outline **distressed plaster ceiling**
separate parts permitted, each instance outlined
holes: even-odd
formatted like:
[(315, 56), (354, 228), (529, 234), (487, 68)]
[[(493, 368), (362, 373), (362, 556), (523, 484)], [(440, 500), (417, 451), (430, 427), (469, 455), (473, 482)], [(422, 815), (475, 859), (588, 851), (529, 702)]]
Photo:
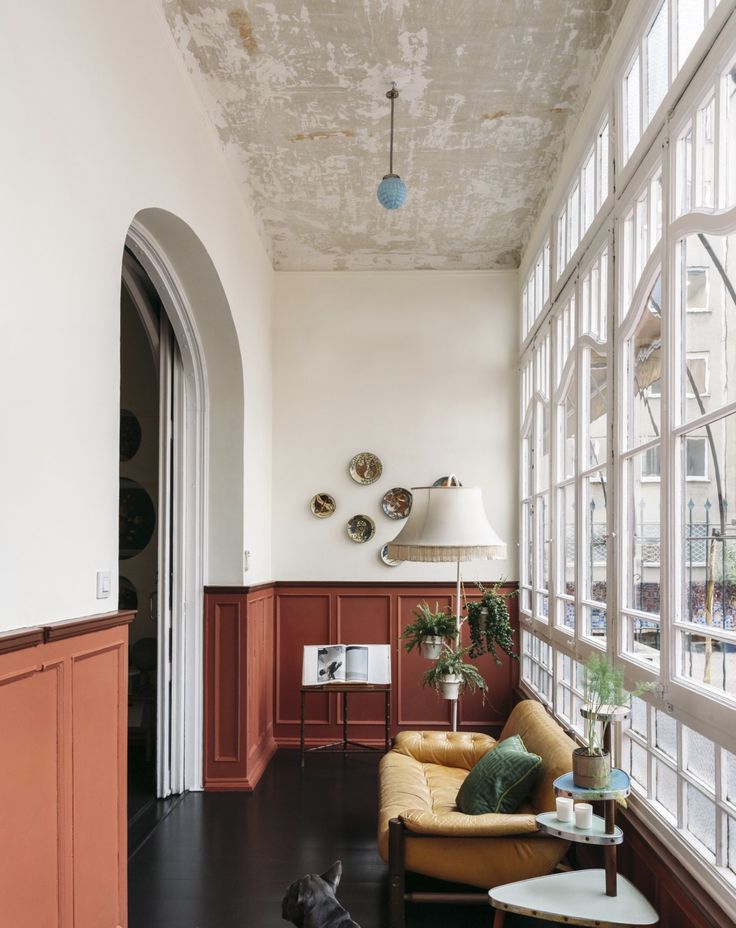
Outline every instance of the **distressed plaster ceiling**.
[[(162, 0), (169, 26), (213, 122), (238, 181), (244, 185), (276, 269), (516, 268), (562, 152), (628, 0), (227, 0)], [(388, 169), (389, 108), (384, 94), (394, 79), (398, 86), (395, 168), (408, 185), (408, 202), (399, 211), (386, 211), (376, 202), (375, 187)]]

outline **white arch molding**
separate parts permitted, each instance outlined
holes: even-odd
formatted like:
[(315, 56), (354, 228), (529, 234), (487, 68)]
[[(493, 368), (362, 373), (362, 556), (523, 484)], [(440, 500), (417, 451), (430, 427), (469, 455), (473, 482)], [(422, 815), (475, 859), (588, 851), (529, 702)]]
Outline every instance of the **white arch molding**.
[[(170, 751), (170, 767), (159, 771), (157, 787), (159, 796), (202, 789), (203, 747), (203, 590), (208, 553), (208, 458), (207, 451), (209, 392), (203, 346), (184, 287), (158, 241), (138, 219), (133, 219), (126, 237), (126, 245), (147, 273), (162, 303), (174, 333), (181, 357), (180, 388), (175, 398), (174, 431), (182, 440), (178, 443), (180, 458), (176, 464), (178, 479), (175, 484), (172, 514), (176, 526), (172, 550), (174, 614), (183, 619), (172, 623)], [(133, 284), (124, 265), (123, 278), (128, 290)], [(157, 721), (158, 738), (163, 730)]]

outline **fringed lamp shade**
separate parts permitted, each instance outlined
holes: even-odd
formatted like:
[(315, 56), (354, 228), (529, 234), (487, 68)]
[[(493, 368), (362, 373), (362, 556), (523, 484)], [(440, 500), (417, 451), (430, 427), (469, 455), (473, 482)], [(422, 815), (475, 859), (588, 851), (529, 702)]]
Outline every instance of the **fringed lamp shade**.
[(411, 512), (402, 530), (388, 546), (388, 556), (399, 560), (421, 562), (455, 562), (486, 559), (506, 559), (508, 549), (488, 521), (483, 504), (481, 488), (477, 487), (440, 486), (412, 488), (413, 500)]

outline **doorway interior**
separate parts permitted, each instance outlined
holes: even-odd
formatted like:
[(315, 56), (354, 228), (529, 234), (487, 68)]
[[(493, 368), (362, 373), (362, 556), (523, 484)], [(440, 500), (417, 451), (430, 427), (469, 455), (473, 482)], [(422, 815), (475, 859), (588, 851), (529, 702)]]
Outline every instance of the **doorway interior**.
[(179, 557), (182, 516), (179, 508), (183, 433), (185, 428), (180, 397), (183, 391), (182, 360), (169, 318), (149, 275), (129, 249), (125, 249), (121, 294), (119, 576), (119, 608), (136, 610), (136, 618), (130, 627), (129, 660), (128, 778), (128, 809), (129, 829), (146, 820), (153, 822), (158, 818), (157, 801), (184, 790), (181, 767), (175, 760), (182, 752), (182, 739), (172, 725), (173, 716), (181, 717), (184, 709), (173, 704), (183, 691), (183, 680), (175, 687), (175, 676), (183, 673), (183, 667), (174, 668), (174, 640), (183, 640), (183, 595), (183, 568)]

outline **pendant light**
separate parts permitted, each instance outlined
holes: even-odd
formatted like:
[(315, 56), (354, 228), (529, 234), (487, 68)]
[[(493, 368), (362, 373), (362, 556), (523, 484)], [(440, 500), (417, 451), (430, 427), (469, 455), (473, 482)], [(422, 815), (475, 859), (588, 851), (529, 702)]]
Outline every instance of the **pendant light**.
[(377, 197), (382, 206), (389, 210), (397, 209), (403, 205), (406, 199), (406, 186), (399, 176), (393, 172), (394, 111), (395, 101), (399, 97), (399, 92), (396, 88), (396, 84), (392, 83), (391, 89), (385, 95), (390, 101), (391, 110), (390, 123), (390, 146), (389, 173), (384, 176), (377, 189)]

